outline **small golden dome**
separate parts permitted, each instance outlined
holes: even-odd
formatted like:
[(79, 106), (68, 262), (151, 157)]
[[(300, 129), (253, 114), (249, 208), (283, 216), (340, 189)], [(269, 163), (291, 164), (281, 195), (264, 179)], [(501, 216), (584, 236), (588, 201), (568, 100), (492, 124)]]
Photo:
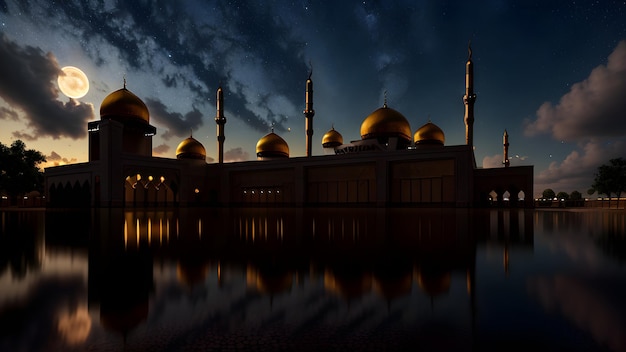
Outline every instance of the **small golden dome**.
[(429, 121), (417, 130), (414, 135), (414, 141), (416, 145), (444, 145), (445, 140), (445, 136), (443, 131), (436, 125)]
[(367, 117), (362, 123), (360, 131), (361, 137), (363, 139), (381, 138), (397, 137), (410, 143), (411, 137), (411, 129), (408, 121), (402, 114), (395, 110), (390, 108), (385, 104), (383, 107), (376, 110)]
[(203, 145), (197, 140), (190, 136), (181, 142), (178, 146), (176, 150), (176, 155), (177, 159), (191, 159), (206, 160), (206, 151)]
[(137, 121), (145, 123), (149, 123), (149, 112), (147, 107), (143, 101), (124, 87), (108, 95), (101, 103), (100, 112), (101, 119), (106, 118), (112, 118), (122, 122), (126, 120)]
[(322, 141), (322, 147), (325, 148), (333, 148), (343, 144), (343, 138), (341, 134), (333, 128), (330, 130), (323, 136)]
[(285, 140), (273, 132), (271, 132), (260, 139), (256, 145), (256, 149), (257, 157), (262, 158), (274, 158), (289, 157), (289, 149), (288, 145)]

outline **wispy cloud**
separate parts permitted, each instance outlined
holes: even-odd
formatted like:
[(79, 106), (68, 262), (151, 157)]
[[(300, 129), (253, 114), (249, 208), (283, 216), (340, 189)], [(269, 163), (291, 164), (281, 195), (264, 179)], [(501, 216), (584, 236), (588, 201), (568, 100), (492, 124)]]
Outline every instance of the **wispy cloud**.
[(224, 152), (224, 160), (228, 162), (245, 161), (250, 160), (250, 156), (248, 152), (244, 151), (241, 147), (237, 147)]
[(45, 167), (62, 165), (76, 163), (78, 159), (74, 158), (71, 158), (63, 157), (54, 151), (52, 151), (50, 155), (46, 156), (46, 160), (47, 160), (46, 164), (44, 165)]
[(0, 107), (0, 119), (4, 120), (17, 121), (19, 120), (17, 112), (14, 111), (5, 107)]
[(164, 155), (170, 150), (170, 146), (166, 144), (161, 144), (153, 148), (153, 154), (156, 155), (161, 156), (159, 155)]
[(169, 140), (173, 136), (181, 137), (190, 135), (192, 130), (197, 129), (202, 123), (203, 116), (201, 112), (195, 109), (186, 113), (183, 115), (177, 112), (171, 112), (162, 102), (148, 97), (145, 102), (150, 112), (150, 116), (160, 125), (166, 128), (166, 131), (161, 135), (164, 139)]

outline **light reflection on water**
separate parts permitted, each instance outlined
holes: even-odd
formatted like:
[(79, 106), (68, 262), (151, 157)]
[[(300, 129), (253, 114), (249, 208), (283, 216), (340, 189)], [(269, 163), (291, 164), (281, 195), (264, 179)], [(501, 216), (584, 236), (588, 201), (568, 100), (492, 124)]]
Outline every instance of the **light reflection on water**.
[(512, 349), (626, 350), (626, 322), (625, 215), (624, 211), (554, 210), (362, 209), (331, 208), (256, 209), (197, 209), (147, 210), (96, 209), (83, 212), (1, 211), (0, 242), (0, 350), (186, 350), (190, 349), (315, 350), (395, 350), (409, 346), (429, 350), (508, 350)]

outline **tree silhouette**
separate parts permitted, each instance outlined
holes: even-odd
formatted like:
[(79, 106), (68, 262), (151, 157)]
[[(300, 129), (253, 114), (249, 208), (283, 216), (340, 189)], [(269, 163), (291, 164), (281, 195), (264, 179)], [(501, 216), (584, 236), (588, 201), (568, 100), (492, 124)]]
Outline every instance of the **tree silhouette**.
[(542, 196), (545, 200), (546, 199), (552, 200), (555, 196), (555, 192), (551, 189), (545, 189), (542, 194)]
[(595, 175), (594, 184), (590, 187), (600, 194), (606, 194), (609, 199), (609, 205), (610, 207), (611, 195), (614, 194), (617, 196), (617, 207), (619, 207), (619, 199), (622, 192), (626, 191), (626, 160), (619, 158), (609, 160), (609, 164), (604, 164), (598, 167), (598, 171)]
[(27, 149), (24, 143), (20, 140), (16, 140), (8, 147), (0, 142), (0, 190), (4, 191), (10, 198), (11, 204), (16, 204), (17, 196), (35, 190), (43, 193), (43, 188), (44, 178), (43, 173), (38, 167), (39, 164), (46, 161), (45, 156), (38, 151), (31, 149)]
[(570, 195), (566, 192), (562, 191), (555, 196), (560, 200), (565, 200), (565, 201), (569, 200)]

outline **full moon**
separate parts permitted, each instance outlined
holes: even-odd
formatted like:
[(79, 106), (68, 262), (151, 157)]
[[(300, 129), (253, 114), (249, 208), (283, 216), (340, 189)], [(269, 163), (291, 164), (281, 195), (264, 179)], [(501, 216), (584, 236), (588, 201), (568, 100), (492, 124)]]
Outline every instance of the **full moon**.
[(76, 99), (81, 98), (86, 95), (89, 90), (89, 82), (88, 78), (84, 72), (77, 68), (72, 66), (66, 66), (61, 69), (64, 74), (58, 76), (58, 84), (59, 88), (63, 94), (70, 98), (74, 98)]

